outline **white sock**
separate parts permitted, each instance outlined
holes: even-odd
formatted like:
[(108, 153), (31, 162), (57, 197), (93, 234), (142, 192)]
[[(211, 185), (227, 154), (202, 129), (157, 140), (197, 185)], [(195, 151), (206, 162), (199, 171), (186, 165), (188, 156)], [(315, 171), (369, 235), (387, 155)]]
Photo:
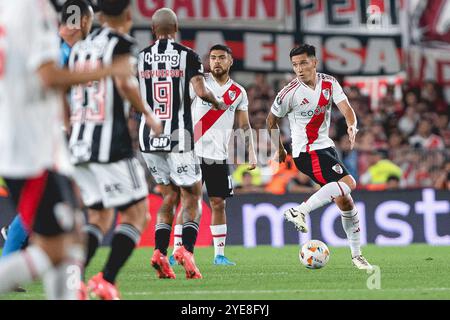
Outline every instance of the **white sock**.
[(52, 264), (48, 256), (40, 247), (33, 245), (22, 251), (13, 254), (3, 259), (0, 263), (0, 293), (6, 293), (14, 289), (18, 286), (24, 285), (42, 277), (45, 272), (52, 268)]
[(182, 236), (183, 226), (182, 224), (176, 224), (174, 228), (174, 246), (173, 250), (172, 255), (180, 248), (183, 246)]
[(334, 199), (338, 197), (343, 196), (350, 194), (351, 190), (347, 184), (342, 182), (332, 182), (325, 185), (310, 197), (307, 201), (302, 203), (297, 209), (303, 212), (308, 214), (313, 211), (327, 204), (331, 203)]
[(356, 256), (361, 255), (360, 238), (360, 230), (358, 212), (355, 206), (355, 208), (349, 211), (341, 211), (341, 218), (343, 227), (349, 241), (352, 257)]
[(223, 256), (225, 247), (227, 230), (227, 226), (228, 225), (225, 224), (221, 225), (211, 225), (210, 228), (213, 237), (214, 247), (214, 256), (221, 255)]
[(68, 248), (68, 258), (60, 265), (49, 270), (44, 274), (43, 281), (48, 300), (78, 300), (78, 292), (80, 287), (85, 257), (84, 248), (80, 245), (73, 245)]

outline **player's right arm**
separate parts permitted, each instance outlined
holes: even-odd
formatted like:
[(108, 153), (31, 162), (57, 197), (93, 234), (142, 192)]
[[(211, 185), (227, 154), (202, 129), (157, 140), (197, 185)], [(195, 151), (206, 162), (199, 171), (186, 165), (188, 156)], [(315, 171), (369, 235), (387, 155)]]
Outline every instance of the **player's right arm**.
[(286, 161), (287, 153), (281, 139), (281, 132), (279, 126), (281, 119), (286, 116), (289, 111), (290, 107), (290, 102), (289, 102), (291, 98), (289, 94), (285, 92), (284, 88), (277, 96), (272, 106), (266, 121), (268, 132), (272, 142), (272, 145), (276, 146), (277, 150), (274, 159), (280, 163)]
[(99, 68), (92, 71), (81, 72), (75, 71), (71, 71), (67, 69), (61, 69), (55, 61), (48, 61), (40, 65), (37, 72), (45, 89), (59, 89), (66, 90), (72, 86), (87, 83), (91, 81), (98, 81), (109, 76), (124, 76), (129, 77), (134, 74), (134, 69), (125, 57), (120, 58), (116, 59), (112, 65)]
[(279, 126), (279, 122), (280, 122), (282, 118), (280, 118), (275, 115), (270, 111), (266, 121), (268, 132), (272, 142), (272, 145), (277, 146), (277, 150), (274, 159), (280, 163), (285, 161), (287, 156), (287, 152), (284, 147), (281, 138), (281, 134)]
[(191, 81), (192, 86), (196, 95), (203, 100), (211, 104), (212, 104), (215, 109), (224, 110), (226, 110), (228, 107), (224, 102), (218, 101), (212, 91), (207, 88), (204, 77), (203, 75), (197, 75), (192, 78)]

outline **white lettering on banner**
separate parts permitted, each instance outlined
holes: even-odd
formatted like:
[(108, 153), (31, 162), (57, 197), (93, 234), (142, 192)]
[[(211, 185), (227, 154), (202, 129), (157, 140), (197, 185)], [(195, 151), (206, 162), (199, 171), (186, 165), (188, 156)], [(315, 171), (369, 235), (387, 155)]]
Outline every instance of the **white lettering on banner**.
[(387, 237), (383, 235), (378, 235), (375, 240), (375, 243), (379, 245), (407, 245), (412, 243), (414, 234), (411, 226), (405, 221), (393, 219), (388, 216), (391, 214), (398, 214), (407, 217), (411, 207), (406, 203), (399, 201), (387, 201), (380, 204), (375, 211), (375, 220), (379, 228), (385, 231), (399, 233), (399, 236), (394, 238)]
[(172, 8), (182, 22), (188, 20), (202, 21), (207, 20), (256, 20), (267, 21), (279, 19), (283, 19), (290, 10), (291, 6), (286, 6), (286, 1), (272, 0), (138, 0), (133, 2), (134, 4), (135, 15), (138, 19), (138, 22), (145, 21), (148, 23), (148, 19), (152, 17), (156, 10), (165, 7)]
[(291, 50), (295, 45), (294, 37), (291, 35), (277, 35), (276, 38), (276, 49), (274, 49), (278, 51), (276, 52), (277, 64), (277, 70), (290, 70), (292, 69), (292, 65), (290, 59), (288, 59)]
[[(414, 230), (409, 222), (391, 216), (398, 215), (405, 218), (415, 218), (414, 211), (419, 215), (423, 215), (423, 228), (418, 224), (415, 228), (423, 230), (425, 242), (432, 245), (450, 245), (450, 232), (446, 235), (438, 235), (437, 230), (438, 223), (436, 215), (440, 216), (441, 221), (450, 219), (450, 202), (446, 200), (436, 200), (436, 192), (432, 189), (424, 189), (422, 193), (422, 201), (417, 201), (411, 205), (405, 202), (396, 200), (383, 201), (378, 204), (373, 213), (376, 226), (380, 234), (376, 235), (374, 242), (378, 245), (410, 245), (414, 240)], [(249, 247), (254, 247), (258, 245), (257, 238), (256, 224), (259, 218), (268, 218), (270, 225), (271, 246), (278, 247), (284, 246), (285, 242), (284, 235), (284, 223), (283, 212), (299, 203), (288, 202), (278, 208), (271, 203), (247, 204), (242, 206), (244, 246)], [(321, 238), (331, 246), (348, 246), (347, 239), (337, 236), (335, 228), (336, 220), (341, 215), (335, 204), (324, 209), (320, 221), (320, 234), (311, 234), (311, 220), (307, 217), (307, 224), (309, 232), (305, 234), (299, 233), (299, 245), (313, 238)], [(361, 234), (361, 245), (367, 244), (367, 234), (368, 230), (367, 219), (367, 204), (361, 201), (356, 203), (359, 215)], [(393, 233), (396, 235), (386, 236), (381, 233)], [(291, 224), (287, 223), (286, 228), (293, 228)]]
[(395, 39), (385, 37), (383, 38), (367, 38), (367, 47), (364, 47), (361, 38), (348, 36), (333, 36), (329, 37), (314, 35), (306, 35), (303, 42), (312, 44), (317, 48), (324, 48), (325, 52), (320, 49), (316, 51), (317, 58), (322, 61), (319, 65), (319, 70), (325, 69), (332, 73), (368, 75), (379, 74), (391, 74), (401, 72), (400, 48), (396, 46)]
[(284, 218), (282, 213), (279, 212), (284, 208), (286, 209), (300, 205), (297, 203), (288, 203), (284, 205), (279, 209), (271, 204), (264, 203), (256, 205), (248, 204), (243, 205), (243, 225), (244, 247), (253, 247), (257, 246), (256, 223), (259, 218), (264, 217), (268, 219), (270, 223), (271, 235), (271, 244), (275, 247), (280, 247), (284, 246)]
[(450, 205), (448, 201), (436, 201), (435, 196), (434, 190), (430, 189), (426, 189), (422, 191), (422, 195), (423, 201), (417, 202), (415, 205), (415, 212), (418, 214), (423, 214), (424, 220), (424, 233), (427, 244), (438, 245), (450, 245), (450, 235), (440, 236), (437, 233), (437, 219), (436, 215), (441, 214), (448, 214), (450, 210)]
[[(322, 236), (325, 242), (331, 246), (347, 246), (348, 242), (347, 238), (342, 238), (336, 235), (335, 229), (334, 227), (336, 219), (340, 220), (341, 212), (336, 205), (331, 205), (326, 209), (322, 215), (320, 224)], [(360, 239), (361, 245), (365, 245), (367, 242), (366, 221), (365, 216), (365, 207), (364, 203), (358, 202), (356, 205), (358, 212), (359, 221), (360, 227)]]
[(364, 73), (370, 74), (371, 73), (386, 73), (390, 74), (400, 72), (401, 70), (400, 56), (395, 43), (394, 39), (380, 39), (374, 38), (369, 40), (366, 50), (367, 51), (367, 55), (365, 60), (366, 64), (364, 69)]
[[(327, 40), (326, 45), (326, 50), (334, 56), (340, 58), (336, 59), (330, 58), (326, 63), (328, 69), (334, 72), (350, 74), (356, 73), (363, 68), (362, 67), (363, 62), (358, 52), (361, 47), (361, 43), (356, 38), (350, 37), (334, 37)], [(332, 51), (328, 51), (330, 47)]]
[(415, 46), (411, 46), (409, 50), (408, 61), (408, 77), (416, 84), (421, 85), (424, 81), (429, 80), (436, 81), (439, 85), (443, 86), (446, 99), (450, 104), (450, 50), (446, 49), (431, 48)]
[[(245, 59), (244, 68), (259, 70), (271, 70), (273, 67), (273, 61), (268, 61), (265, 57), (269, 55), (273, 55), (273, 47), (267, 47), (267, 44), (271, 44), (273, 42), (273, 38), (271, 34), (245, 33), (244, 36), (244, 43), (246, 47), (245, 52)], [(285, 58), (288, 59), (288, 56)]]
[(212, 31), (199, 31), (196, 35), (195, 43), (195, 47), (196, 51), (200, 57), (201, 58), (202, 58), (209, 53), (209, 49), (214, 45), (220, 43), (225, 43), (225, 40), (222, 32)]

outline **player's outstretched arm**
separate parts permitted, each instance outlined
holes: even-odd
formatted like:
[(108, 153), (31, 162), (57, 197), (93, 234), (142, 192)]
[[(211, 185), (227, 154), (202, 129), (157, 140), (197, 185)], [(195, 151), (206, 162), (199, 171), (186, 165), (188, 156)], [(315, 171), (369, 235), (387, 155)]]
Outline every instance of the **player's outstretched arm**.
[(192, 77), (191, 82), (192, 85), (196, 95), (202, 99), (203, 100), (213, 105), (214, 109), (225, 110), (229, 107), (223, 102), (219, 101), (218, 101), (213, 93), (206, 87), (204, 76), (200, 75), (199, 75)]
[(281, 140), (281, 136), (279, 127), (279, 123), (281, 119), (276, 116), (271, 112), (270, 111), (266, 121), (268, 132), (271, 139), (273, 145), (278, 147), (275, 157), (275, 160), (281, 163), (285, 161), (287, 156), (287, 153), (285, 149)]
[(356, 115), (353, 109), (350, 105), (347, 99), (337, 104), (337, 106), (342, 114), (343, 114), (346, 120), (347, 126), (348, 127), (347, 131), (348, 133), (351, 146), (349, 147), (353, 150), (355, 142), (357, 131), (358, 133), (357, 124), (357, 120)]
[(236, 114), (239, 128), (243, 130), (245, 135), (245, 143), (247, 147), (248, 145), (249, 161), (250, 165), (247, 170), (253, 170), (256, 168), (257, 164), (257, 158), (254, 146), (253, 134), (249, 119), (248, 112), (249, 111), (237, 110), (236, 109)]
[(48, 89), (61, 89), (65, 90), (74, 85), (87, 83), (91, 81), (98, 81), (109, 76), (131, 76), (136, 72), (129, 62), (129, 57), (122, 57), (117, 59), (116, 59), (112, 65), (103, 67), (90, 71), (72, 71), (58, 67), (54, 61), (50, 61), (40, 66), (37, 72), (41, 80), (44, 87)]

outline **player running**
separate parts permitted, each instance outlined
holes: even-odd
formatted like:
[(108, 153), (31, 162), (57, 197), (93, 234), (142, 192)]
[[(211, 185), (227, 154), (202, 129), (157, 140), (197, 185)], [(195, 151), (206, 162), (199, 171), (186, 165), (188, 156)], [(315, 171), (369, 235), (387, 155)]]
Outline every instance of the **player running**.
[[(69, 59), (71, 49), (75, 43), (85, 38), (89, 33), (91, 29), (94, 17), (94, 12), (92, 6), (85, 0), (69, 0), (64, 3), (61, 12), (61, 24), (59, 30), (59, 34), (63, 40), (60, 49), (61, 53), (60, 64), (61, 67), (66, 67)], [(19, 215), (17, 215), (13, 220), (10, 225), (2, 228), (1, 233), (5, 239), (5, 243), (2, 252), (2, 258), (26, 246), (28, 239), (28, 234)], [(66, 99), (62, 99), (65, 105), (65, 110), (68, 114), (69, 107)], [(74, 12), (79, 12), (81, 16), (77, 17), (73, 16)], [(19, 291), (24, 291), (24, 288), (18, 288)], [(75, 21), (79, 21), (78, 25), (72, 22)], [(66, 128), (68, 125), (68, 121), (66, 121)]]
[(156, 37), (156, 42), (142, 51), (139, 57), (139, 79), (142, 97), (148, 104), (163, 123), (163, 134), (159, 135), (145, 126), (145, 121), (141, 122), (139, 133), (140, 147), (147, 165), (163, 196), (163, 203), (159, 211), (155, 229), (155, 249), (151, 262), (160, 278), (172, 278), (176, 277), (168, 262), (167, 253), (174, 214), (174, 208), (179, 201), (179, 194), (181, 194), (183, 225), (183, 247), (176, 252), (175, 258), (185, 269), (187, 279), (203, 278), (194, 261), (194, 247), (198, 232), (201, 210), (200, 206), (202, 194), (201, 172), (198, 159), (194, 152), (193, 127), (189, 86), (192, 85), (196, 95), (219, 109), (226, 109), (226, 104), (218, 101), (210, 90), (206, 88), (202, 65), (199, 56), (191, 49), (180, 44), (175, 41), (178, 25), (176, 13), (167, 8), (161, 8), (152, 16), (152, 29)]
[(59, 40), (57, 36), (57, 17), (48, 0), (30, 0), (12, 1), (0, 0), (0, 151), (0, 174), (5, 178), (17, 211), (21, 216), (27, 232), (33, 231), (32, 244), (25, 250), (14, 253), (0, 261), (0, 293), (4, 293), (16, 287), (40, 278), (45, 274), (53, 274), (56, 281), (47, 282), (48, 277), (43, 277), (48, 299), (76, 299), (79, 287), (75, 284), (69, 287), (69, 276), (77, 280), (73, 272), (84, 258), (83, 249), (73, 246), (73, 235), (79, 225), (77, 218), (81, 213), (77, 208), (71, 181), (68, 177), (72, 172), (62, 131), (62, 116), (63, 110), (60, 98), (60, 91), (72, 85), (99, 80), (108, 75), (126, 76), (131, 75), (132, 70), (124, 60), (113, 65), (94, 69), (88, 72), (72, 72), (58, 68), (59, 54)]
[(280, 163), (285, 161), (287, 155), (280, 138), (276, 140), (277, 132), (279, 138), (279, 122), (283, 117), (288, 116), (291, 130), (293, 155), (296, 166), (299, 170), (307, 175), (322, 187), (307, 200), (297, 207), (289, 209), (284, 213), (285, 219), (293, 223), (297, 230), (304, 233), (308, 232), (306, 221), (306, 216), (314, 210), (334, 201), (341, 211), (342, 223), (350, 244), (353, 264), (359, 269), (371, 269), (372, 267), (362, 255), (360, 245), (360, 231), (358, 213), (350, 193), (356, 188), (356, 182), (339, 159), (332, 140), (328, 136), (332, 103), (334, 102), (346, 119), (351, 147), (353, 149), (357, 130), (357, 121), (356, 116), (343, 90), (334, 77), (320, 73), (316, 71), (318, 61), (315, 54), (315, 47), (305, 44), (292, 50), (290, 54), (293, 69), (297, 77), (292, 81), (278, 94), (267, 119), (267, 126), (274, 145), (278, 145), (277, 159)]
[[(196, 96), (193, 102), (195, 152), (200, 159), (203, 182), (206, 186), (212, 211), (212, 216), (210, 229), (213, 237), (214, 247), (214, 265), (236, 265), (224, 255), (227, 231), (226, 216), (226, 198), (233, 197), (233, 189), (228, 162), (228, 145), (233, 130), (235, 119), (237, 119), (238, 128), (242, 129), (248, 140), (248, 152), (251, 165), (247, 169), (252, 170), (256, 168), (256, 155), (254, 150), (252, 133), (248, 115), (248, 100), (246, 91), (243, 87), (231, 79), (229, 73), (233, 62), (232, 51), (228, 46), (218, 44), (210, 49), (209, 59), (211, 74), (205, 74), (206, 83), (218, 99), (222, 99), (231, 106), (226, 110), (211, 110), (211, 105)], [(174, 250), (169, 260), (171, 264), (175, 263), (173, 256), (182, 245), (182, 216), (178, 214), (174, 234)]]
[[(147, 200), (148, 190), (144, 170), (135, 157), (128, 126), (128, 117), (130, 104), (139, 112), (143, 114), (144, 121), (157, 133), (161, 133), (161, 124), (151, 110), (146, 109), (141, 99), (135, 77), (109, 77), (85, 85), (73, 87), (71, 91), (71, 135), (69, 143), (72, 161), (76, 165), (75, 180), (80, 188), (84, 204), (88, 209), (88, 225), (86, 229), (88, 237), (86, 265), (88, 265), (102, 241), (103, 236), (113, 224), (114, 208), (121, 212), (121, 223), (116, 226), (112, 240), (110, 255), (102, 271), (88, 281), (88, 288), (91, 293), (104, 300), (116, 300), (120, 298), (119, 292), (115, 284), (117, 276), (139, 242), (141, 234), (147, 226), (148, 217)], [(132, 11), (130, 0), (104, 0), (99, 3), (105, 24), (73, 47), (68, 66), (72, 70), (88, 70), (98, 65), (109, 65), (119, 57), (125, 57), (130, 65), (135, 65), (137, 60), (137, 52), (135, 40), (127, 35), (132, 26)]]

